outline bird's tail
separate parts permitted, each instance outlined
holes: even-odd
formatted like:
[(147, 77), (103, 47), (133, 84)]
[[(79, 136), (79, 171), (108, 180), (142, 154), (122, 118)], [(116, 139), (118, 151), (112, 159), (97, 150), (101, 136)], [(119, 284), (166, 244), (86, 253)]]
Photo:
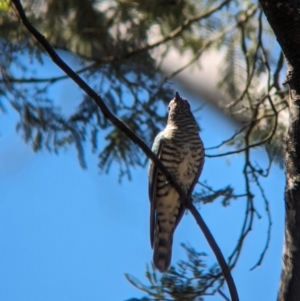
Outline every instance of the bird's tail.
[(168, 269), (170, 265), (172, 253), (172, 247), (174, 227), (174, 224), (172, 225), (166, 221), (162, 223), (158, 220), (156, 222), (155, 236), (154, 239), (154, 246), (153, 262), (155, 267), (161, 272), (166, 272)]

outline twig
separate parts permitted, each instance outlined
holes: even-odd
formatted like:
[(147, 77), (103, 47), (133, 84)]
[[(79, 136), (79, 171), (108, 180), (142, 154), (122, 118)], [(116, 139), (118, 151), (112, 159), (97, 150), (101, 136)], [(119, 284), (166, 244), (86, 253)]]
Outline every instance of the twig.
[(222, 292), (221, 289), (217, 289), (219, 290), (217, 291), (226, 301), (230, 301), (230, 299), (225, 295), (226, 294)]
[(215, 154), (213, 155), (205, 154), (205, 156), (210, 158), (217, 157), (227, 156), (228, 155), (240, 153), (255, 147), (262, 145), (268, 141), (273, 137), (273, 130), (267, 137), (262, 140), (258, 142), (247, 146), (238, 150), (226, 152), (227, 153)]
[(253, 173), (254, 179), (260, 191), (264, 201), (265, 205), (265, 211), (267, 212), (268, 222), (267, 238), (266, 241), (264, 248), (258, 260), (255, 264), (250, 270), (250, 271), (254, 270), (257, 266), (261, 265), (262, 262), (267, 251), (269, 247), (271, 237), (271, 233), (272, 223), (271, 214), (270, 210), (269, 201), (268, 201), (263, 188), (261, 185), (257, 176), (255, 173)]
[[(242, 27), (241, 30), (241, 47), (245, 58), (246, 64), (247, 74), (247, 78), (246, 85), (243, 91), (239, 97), (226, 105), (226, 108), (231, 108), (233, 107), (242, 100), (247, 93), (253, 78), (255, 70), (256, 70), (256, 65), (259, 47), (260, 45), (260, 39), (258, 39), (258, 41), (254, 54), (253, 58), (253, 62), (251, 72), (250, 71), (250, 64), (246, 44), (244, 32), (244, 27)], [(260, 37), (262, 33), (262, 29), (261, 24), (260, 24), (258, 32), (258, 38)], [(254, 13), (259, 8), (256, 5)], [(262, 11), (260, 8), (260, 16), (262, 15)]]

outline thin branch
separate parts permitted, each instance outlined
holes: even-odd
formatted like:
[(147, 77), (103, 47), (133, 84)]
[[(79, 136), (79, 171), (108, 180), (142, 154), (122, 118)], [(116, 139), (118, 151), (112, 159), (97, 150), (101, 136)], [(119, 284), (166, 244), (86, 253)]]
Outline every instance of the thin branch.
[(223, 255), (218, 246), (207, 226), (199, 213), (196, 209), (194, 205), (191, 202), (188, 204), (188, 208), (194, 217), (197, 223), (201, 229), (206, 239), (214, 253), (217, 259), (222, 270), (223, 274), (228, 286), (232, 301), (238, 301), (239, 299), (237, 291), (235, 285), (234, 281), (230, 272), (230, 270), (223, 256)]
[[(252, 81), (256, 69), (256, 65), (258, 53), (262, 31), (262, 25), (261, 21), (262, 11), (260, 8), (260, 13), (259, 18), (260, 20), (259, 24), (258, 37), (258, 41), (253, 58), (253, 62), (251, 71), (250, 73), (249, 57), (248, 52), (246, 47), (246, 43), (244, 35), (244, 28), (243, 26), (241, 30), (242, 32), (241, 39), (242, 37), (241, 46), (246, 62), (247, 74), (247, 78), (246, 85), (241, 95), (235, 100), (229, 103), (224, 107), (228, 108), (232, 108), (233, 107), (242, 100), (247, 93)], [(257, 5), (254, 12), (256, 12), (256, 9), (259, 9)]]
[[(220, 157), (243, 152), (251, 148), (252, 148), (265, 144), (266, 142), (270, 142), (275, 134), (277, 128), (278, 118), (278, 113), (269, 95), (267, 95), (267, 98), (274, 113), (275, 118), (275, 122), (272, 131), (262, 140), (256, 143), (250, 145), (246, 145), (245, 147), (238, 150), (226, 152), (227, 153), (217, 154), (213, 155), (205, 154), (205, 156), (211, 158), (216, 157)], [(227, 140), (223, 141), (220, 146), (224, 143), (231, 141), (232, 139), (237, 133), (232, 137)], [(255, 119), (250, 123), (256, 123), (259, 119)], [(243, 129), (249, 126), (249, 125), (246, 126), (241, 129)], [(209, 149), (213, 149), (217, 147), (212, 147)], [(261, 117), (265, 119), (266, 116)], [(251, 126), (253, 127), (255, 125), (254, 124)]]
[(190, 66), (198, 60), (204, 52), (206, 50), (214, 43), (220, 41), (225, 35), (233, 30), (237, 27), (242, 25), (248, 21), (256, 12), (257, 8), (258, 10), (258, 5), (253, 5), (253, 7), (247, 11), (247, 13), (234, 24), (227, 27), (223, 30), (206, 41), (193, 57), (191, 59), (169, 75), (165, 77), (162, 81), (161, 86), (169, 80), (173, 78), (179, 74), (181, 72)]
[[(33, 77), (25, 78), (16, 78), (11, 76), (2, 72), (2, 79), (0, 79), (0, 82), (21, 83), (43, 83), (45, 82), (54, 83), (60, 80), (68, 79), (69, 77), (68, 75), (56, 76), (58, 77), (40, 78)], [(77, 71), (74, 71), (78, 74), (82, 72), (81, 69)]]
[(269, 141), (273, 136), (273, 130), (266, 138), (258, 142), (247, 146), (241, 149), (233, 151), (225, 152), (227, 153), (217, 154), (213, 155), (205, 154), (205, 156), (210, 158), (217, 157), (227, 156), (228, 155), (240, 153), (245, 151), (251, 148), (253, 148), (261, 145)]
[[(198, 181), (198, 184), (214, 194), (215, 196), (216, 194), (215, 198), (220, 196), (224, 196), (226, 197), (230, 196), (230, 199), (235, 199), (247, 196), (247, 194), (233, 194), (233, 187), (232, 189), (229, 185), (223, 189), (216, 190), (206, 184), (202, 183), (203, 182)], [(206, 195), (205, 198), (207, 197)], [(197, 194), (196, 195), (197, 197)]]
[(242, 127), (238, 130), (229, 138), (223, 141), (219, 144), (215, 146), (211, 147), (205, 147), (205, 151), (210, 150), (217, 149), (224, 145), (225, 144), (231, 141), (232, 141), (249, 126), (249, 124), (246, 124), (246, 125)]
[(271, 236), (272, 221), (270, 209), (269, 202), (265, 194), (263, 187), (262, 187), (256, 174), (254, 173), (253, 172), (254, 180), (260, 191), (265, 204), (265, 210), (267, 213), (268, 220), (268, 224), (267, 237), (265, 245), (261, 254), (258, 260), (255, 264), (250, 270), (251, 271), (255, 269), (256, 267), (260, 266), (269, 247)]
[[(242, 246), (246, 237), (251, 230), (254, 218), (254, 214), (255, 210), (253, 203), (254, 196), (251, 191), (250, 181), (249, 177), (248, 168), (250, 164), (250, 156), (249, 139), (255, 124), (254, 122), (250, 126), (246, 133), (244, 138), (246, 147), (245, 154), (245, 164), (243, 170), (244, 177), (247, 197), (245, 216), (241, 232), (237, 245), (232, 253), (229, 257), (228, 261), (229, 261), (231, 267), (235, 266), (235, 265), (239, 258)], [(252, 120), (256, 120), (258, 113), (259, 104), (252, 109)]]
[(222, 292), (221, 289), (218, 289), (217, 291), (226, 301), (230, 301), (230, 299), (225, 295), (226, 294)]
[[(231, 2), (231, 0), (226, 0), (219, 4), (214, 7), (213, 7), (205, 13), (203, 14), (197, 15), (193, 17), (186, 19), (181, 26), (178, 27), (167, 35), (167, 36), (152, 44), (145, 47), (147, 51), (148, 50), (154, 48), (168, 41), (173, 39), (181, 34), (183, 30), (189, 26), (194, 22), (208, 17), (213, 14), (213, 13), (222, 9), (223, 7)], [(135, 54), (145, 50), (145, 49), (138, 49), (132, 52)], [(131, 57), (131, 52), (130, 55)]]

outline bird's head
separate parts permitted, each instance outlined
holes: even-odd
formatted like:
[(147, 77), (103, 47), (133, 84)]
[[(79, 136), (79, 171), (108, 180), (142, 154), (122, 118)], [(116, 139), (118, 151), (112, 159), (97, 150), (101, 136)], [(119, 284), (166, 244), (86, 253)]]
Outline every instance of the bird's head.
[(176, 118), (180, 118), (184, 116), (191, 116), (192, 114), (190, 108), (189, 102), (184, 98), (181, 97), (177, 91), (176, 90), (175, 96), (170, 102), (168, 107), (169, 111), (169, 120), (175, 120)]

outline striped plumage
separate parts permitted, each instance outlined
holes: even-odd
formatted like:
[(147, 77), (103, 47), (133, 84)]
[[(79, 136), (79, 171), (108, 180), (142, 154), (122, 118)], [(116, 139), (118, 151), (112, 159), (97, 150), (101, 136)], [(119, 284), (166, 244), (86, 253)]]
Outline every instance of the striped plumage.
[[(198, 127), (187, 100), (183, 98), (176, 92), (174, 99), (170, 101), (168, 120), (166, 128), (156, 136), (153, 145), (152, 150), (157, 155), (179, 185), (188, 193), (192, 192), (197, 182), (203, 167), (204, 159), (204, 151), (203, 144), (199, 136)], [(149, 196), (151, 204), (150, 221), (150, 233), (151, 245), (154, 250), (153, 261), (155, 266), (159, 271), (164, 272), (169, 268), (171, 260), (173, 234), (176, 227), (180, 221), (185, 210), (184, 204), (182, 203), (176, 190), (167, 182), (165, 177), (151, 161), (149, 169)]]

